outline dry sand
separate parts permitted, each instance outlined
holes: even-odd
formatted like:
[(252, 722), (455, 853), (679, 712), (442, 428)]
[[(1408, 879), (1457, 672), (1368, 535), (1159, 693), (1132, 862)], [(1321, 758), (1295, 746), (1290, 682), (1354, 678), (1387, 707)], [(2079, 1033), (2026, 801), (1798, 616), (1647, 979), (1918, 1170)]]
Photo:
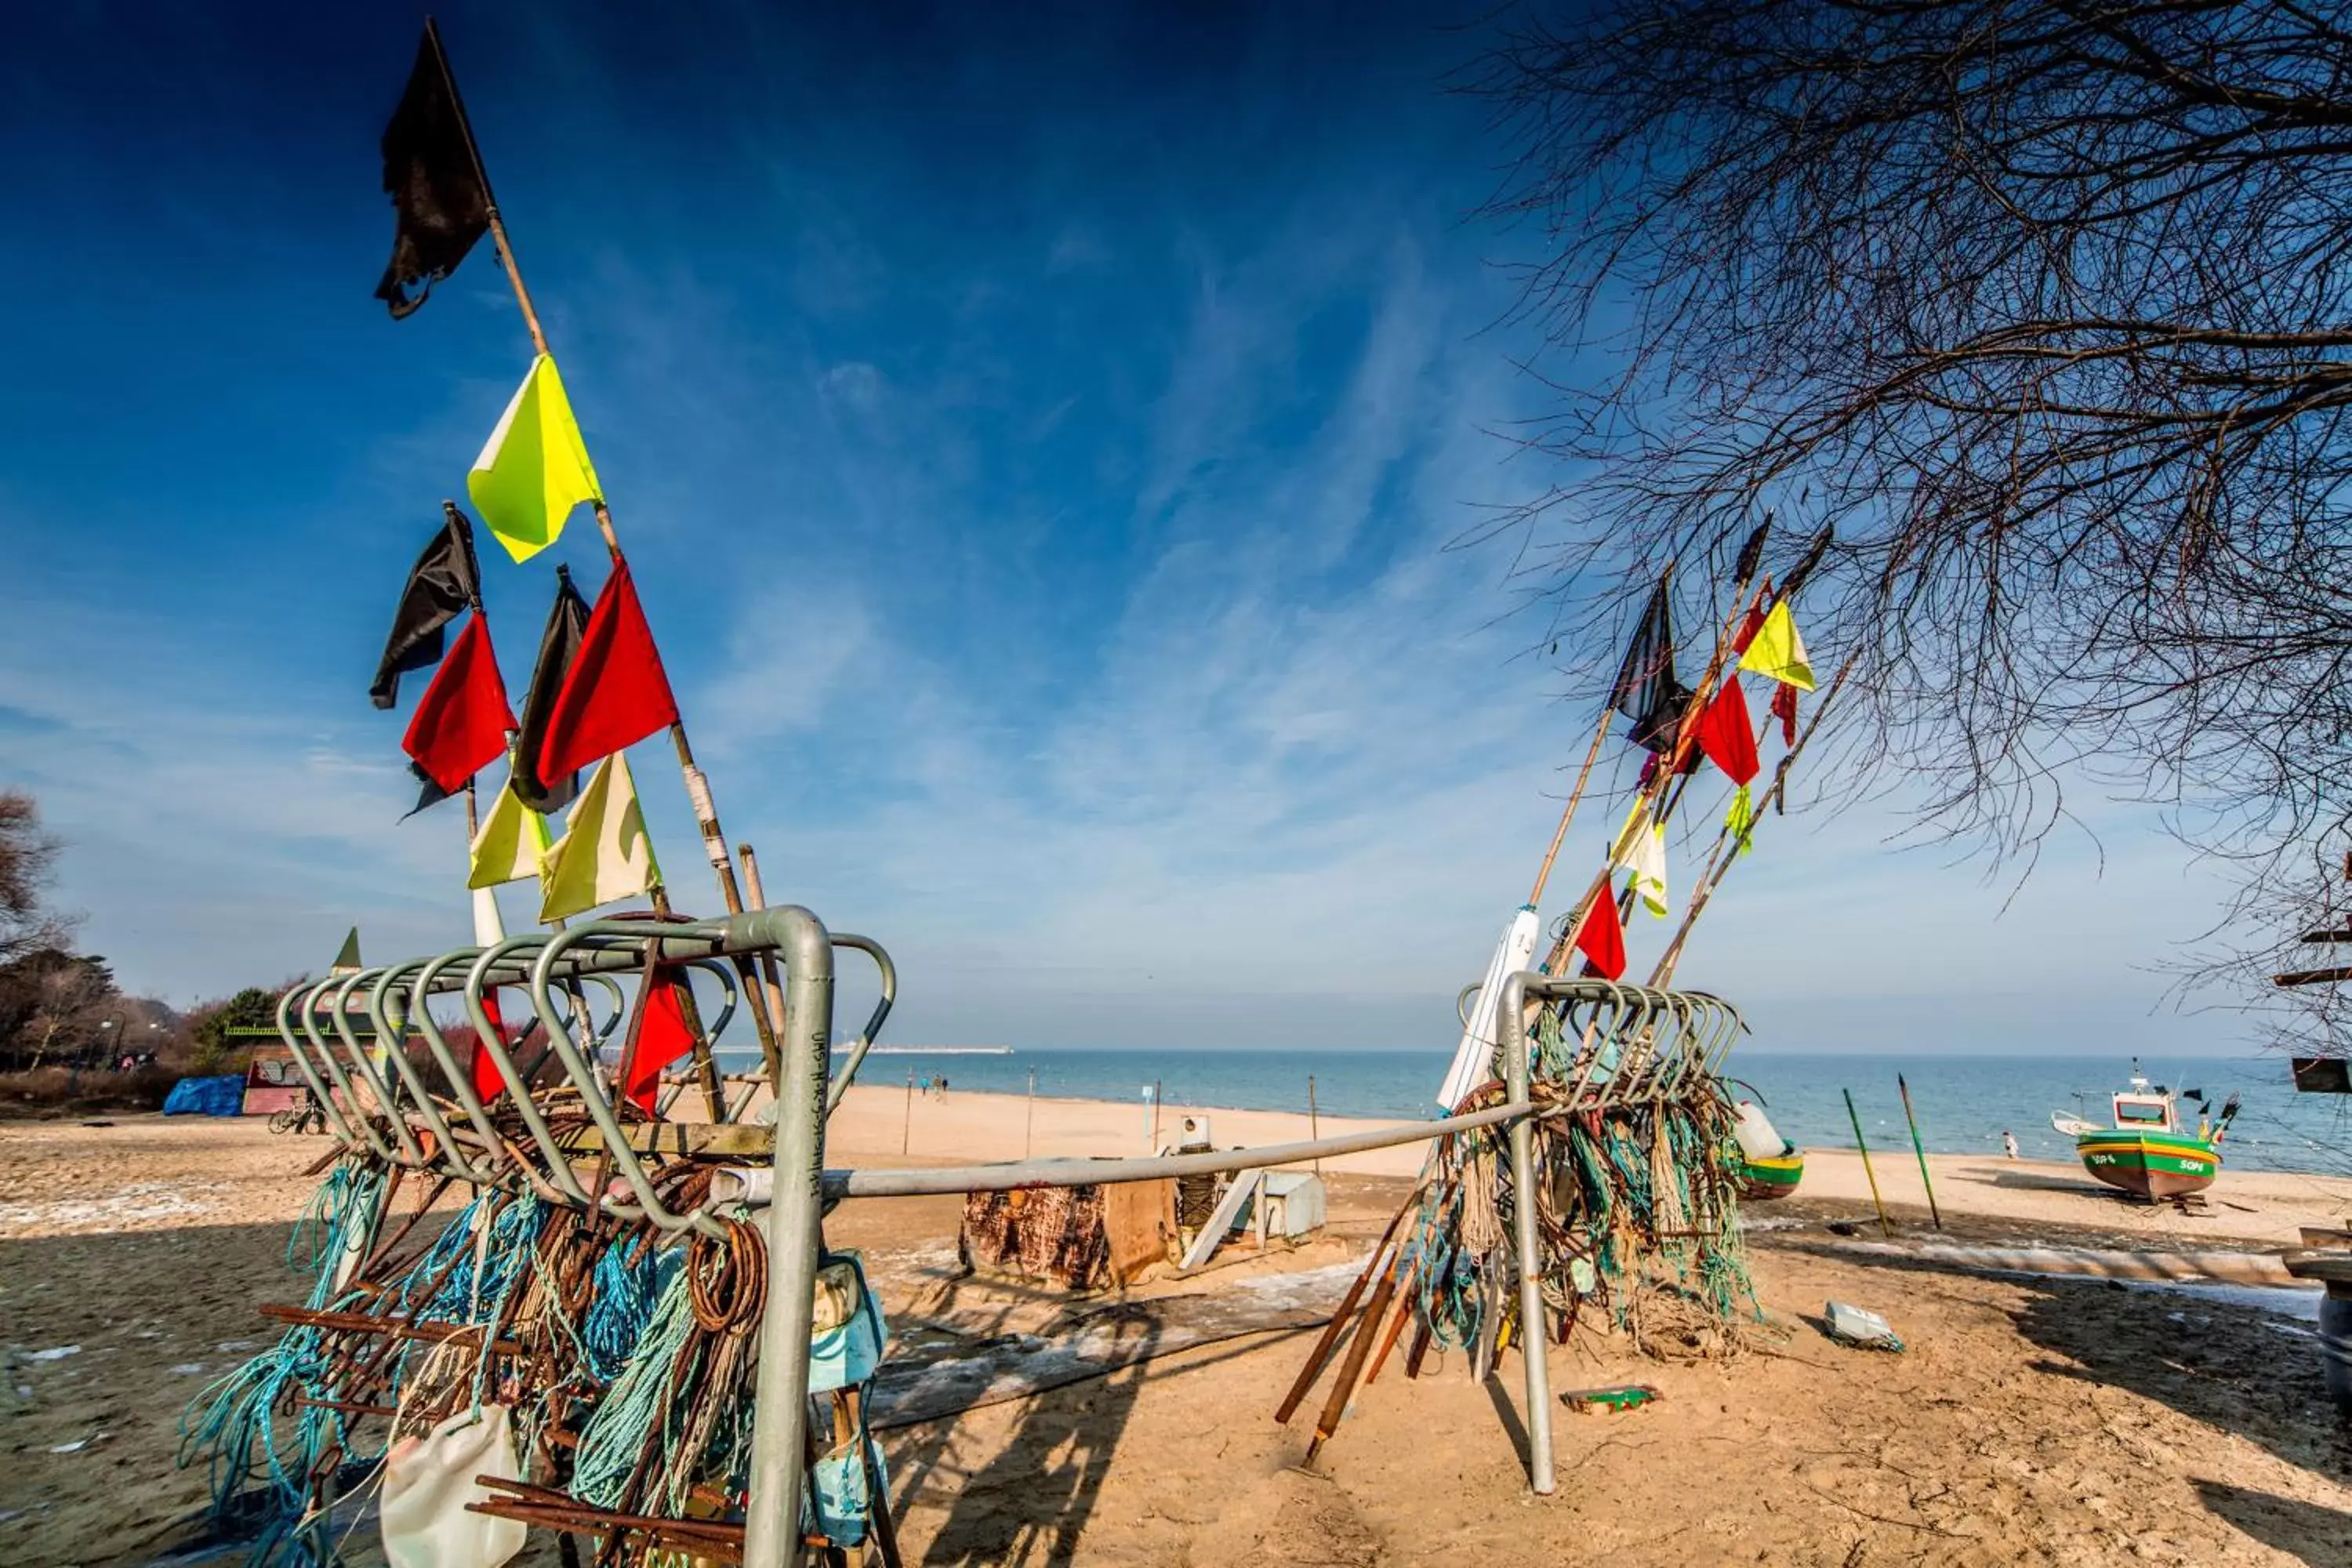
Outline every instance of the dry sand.
[[(1754, 1352), (1729, 1363), (1659, 1364), (1597, 1339), (1552, 1355), (1556, 1388), (1642, 1380), (1664, 1391), (1664, 1404), (1625, 1415), (1558, 1416), (1559, 1493), (1536, 1500), (1524, 1489), (1516, 1359), (1494, 1385), (1472, 1384), (1454, 1355), (1415, 1384), (1392, 1370), (1360, 1394), (1312, 1478), (1295, 1470), (1319, 1394), (1289, 1429), (1270, 1419), (1312, 1336), (1264, 1334), (1162, 1357), (1103, 1378), (887, 1435), (909, 1562), (934, 1565), (1055, 1562), (1280, 1568), (1396, 1562), (2337, 1564), (2352, 1563), (2352, 1443), (2326, 1405), (2310, 1330), (2223, 1292), (2194, 1296), (2084, 1280), (1991, 1276), (1968, 1266), (1959, 1246), (2122, 1245), (2155, 1256), (2258, 1249), (2352, 1211), (2352, 1185), (2226, 1172), (2204, 1216), (2127, 1205), (2067, 1169), (1957, 1156), (1935, 1163), (1948, 1233), (1927, 1237), (1916, 1172), (1879, 1171), (1905, 1232), (1891, 1247), (1853, 1222), (1870, 1211), (1853, 1157), (1819, 1154), (1801, 1196), (1755, 1213), (1754, 1278), (1770, 1321)], [(182, 1402), (268, 1332), (253, 1305), (298, 1293), (280, 1257), (321, 1140), (274, 1137), (256, 1124), (121, 1118), (114, 1126), (0, 1123), (0, 1341), (9, 1361), (0, 1402), (0, 1564), (152, 1562), (205, 1486), (171, 1465)], [(1036, 1101), (961, 1095), (934, 1101), (880, 1088), (855, 1093), (836, 1122), (832, 1163), (1011, 1159), (1024, 1152), (1135, 1153), (1148, 1138), (1138, 1108)], [(848, 1204), (830, 1223), (835, 1243), (863, 1247), (902, 1329), (1049, 1330), (1064, 1302), (952, 1279), (954, 1198)], [(1222, 1289), (1234, 1274), (1324, 1267), (1368, 1249), (1416, 1154), (1330, 1162), (1333, 1226), (1321, 1243), (1164, 1289)], [(1829, 1296), (1884, 1310), (1911, 1347), (1901, 1356), (1837, 1348), (1812, 1325)], [(1215, 1111), (1218, 1144), (1297, 1137), (1305, 1118)]]

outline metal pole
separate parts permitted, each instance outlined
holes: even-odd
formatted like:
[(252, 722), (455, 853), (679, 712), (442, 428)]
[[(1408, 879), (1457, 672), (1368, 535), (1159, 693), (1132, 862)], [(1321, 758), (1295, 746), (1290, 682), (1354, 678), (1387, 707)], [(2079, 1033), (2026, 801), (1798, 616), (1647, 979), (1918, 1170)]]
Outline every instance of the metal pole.
[[(1555, 1491), (1550, 1403), (1547, 1353), (1549, 1340), (1542, 1292), (1532, 1122), (1524, 1118), (1513, 1121), (1509, 1129), (1516, 1238), (1519, 1274), (1519, 1339), (1525, 1370), (1530, 1487), (1538, 1496)], [(1529, 1102), (1530, 1073), (1525, 1019), (1526, 987), (1531, 981), (1541, 984), (1547, 976), (1523, 970), (1506, 978), (1500, 1013), (1507, 1084), (1514, 1104)]]
[(822, 1246), (824, 1131), (835, 983), (830, 938), (816, 916), (803, 908), (789, 906), (763, 912), (763, 921), (782, 920), (787, 989), (782, 1028), (783, 1062), (767, 1236), (771, 1285), (763, 1310), (756, 1384), (756, 1409), (743, 1559), (744, 1568), (783, 1568), (798, 1559), (808, 1421), (808, 1378), (815, 1274)]
[(1940, 1216), (1932, 1190), (1932, 1183), (1905, 1076), (1898, 1072), (1898, 1088), (1904, 1106), (1935, 1228), (1941, 1230)]
[(1093, 1185), (1302, 1164), (1318, 1157), (1331, 1157), (1430, 1141), (1546, 1112), (1526, 1104), (1507, 1104), (1465, 1115), (1367, 1130), (1311, 1142), (1136, 1158), (1049, 1158), (954, 1167), (834, 1170), (824, 1173), (827, 1195), (834, 1198), (900, 1197)]
[(911, 1110), (915, 1086), (915, 1073), (910, 1066), (908, 1076), (904, 1117), (902, 1124), (902, 1157), (909, 1152), (911, 1133)]
[(1850, 1089), (1844, 1089), (1843, 1094), (1874, 1205), (1885, 1235), (1892, 1237), (1893, 1228), (1879, 1192), (1865, 1141), (1863, 1134)]

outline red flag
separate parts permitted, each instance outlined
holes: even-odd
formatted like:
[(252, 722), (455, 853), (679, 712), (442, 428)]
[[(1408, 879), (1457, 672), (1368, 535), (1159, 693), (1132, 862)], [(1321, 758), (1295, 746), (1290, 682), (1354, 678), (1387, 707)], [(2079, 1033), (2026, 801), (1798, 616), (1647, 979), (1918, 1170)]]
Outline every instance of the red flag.
[(1592, 900), (1572, 945), (1583, 953), (1598, 974), (1613, 982), (1625, 973), (1626, 960), (1622, 929), (1618, 917), (1613, 886), (1604, 883), (1599, 894)]
[[(474, 1048), (472, 1065), (472, 1080), (478, 1098), (486, 1104), (504, 1089), (505, 1084), (495, 1059), (478, 1034)], [(502, 1047), (508, 1043), (495, 990), (485, 990), (482, 998), (483, 1012), (496, 1033)]]
[(541, 778), (560, 778), (626, 747), (678, 720), (677, 705), (625, 563), (616, 563), (596, 602), (548, 719), (536, 769)]
[(417, 763), (417, 770), (446, 794), (457, 792), (477, 772), (506, 752), (506, 734), (516, 727), (486, 626), (480, 616), (474, 616), (443, 661), (420, 702), (403, 740), (403, 750)]
[(1727, 674), (1696, 725), (1697, 745), (1736, 784), (1746, 785), (1761, 771), (1748, 708), (1736, 674)]
[(1758, 598), (1752, 603), (1741, 626), (1734, 636), (1730, 650), (1735, 658), (1745, 654), (1767, 618), (1769, 608), (1774, 599), (1770, 580), (1767, 579)]
[(623, 1056), (620, 1071), (621, 1087), (626, 1100), (649, 1114), (655, 1113), (661, 1071), (692, 1048), (696, 1037), (686, 1023), (676, 984), (664, 973), (644, 989)]
[(1781, 721), (1784, 745), (1793, 746), (1797, 741), (1798, 688), (1786, 683), (1774, 682), (1775, 688), (1769, 712)]

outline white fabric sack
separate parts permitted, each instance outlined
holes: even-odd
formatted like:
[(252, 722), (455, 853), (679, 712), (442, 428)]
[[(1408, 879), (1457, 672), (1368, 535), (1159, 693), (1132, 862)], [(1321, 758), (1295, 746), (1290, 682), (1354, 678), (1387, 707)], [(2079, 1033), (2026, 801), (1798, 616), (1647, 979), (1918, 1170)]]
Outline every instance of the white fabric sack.
[(488, 1500), (493, 1495), (475, 1479), (479, 1476), (520, 1479), (509, 1408), (496, 1405), (454, 1414), (423, 1436), (402, 1439), (387, 1456), (381, 1498), (381, 1534), (389, 1568), (499, 1568), (522, 1551), (528, 1531), (523, 1522), (468, 1511), (467, 1504)]
[(1469, 1026), (1465, 1028), (1455, 1056), (1437, 1096), (1440, 1109), (1450, 1112), (1470, 1090), (1487, 1079), (1491, 1057), (1499, 1039), (1499, 1008), (1505, 979), (1510, 974), (1531, 968), (1541, 923), (1535, 910), (1524, 906), (1500, 938), (1481, 986), (1467, 1013)]

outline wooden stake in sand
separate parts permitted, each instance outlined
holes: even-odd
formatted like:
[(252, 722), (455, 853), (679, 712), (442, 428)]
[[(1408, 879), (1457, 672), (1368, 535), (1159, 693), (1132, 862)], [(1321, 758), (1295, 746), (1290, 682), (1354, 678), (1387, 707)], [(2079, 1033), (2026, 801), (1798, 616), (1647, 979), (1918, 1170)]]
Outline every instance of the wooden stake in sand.
[(1898, 1088), (1904, 1106), (1935, 1228), (1941, 1230), (1940, 1215), (1932, 1189), (1932, 1184), (1916, 1117), (1904, 1076), (1898, 1072)]
[(1874, 1205), (1885, 1235), (1892, 1237), (1893, 1228), (1879, 1192), (1866, 1143), (1863, 1134), (1850, 1089), (1843, 1091)]

